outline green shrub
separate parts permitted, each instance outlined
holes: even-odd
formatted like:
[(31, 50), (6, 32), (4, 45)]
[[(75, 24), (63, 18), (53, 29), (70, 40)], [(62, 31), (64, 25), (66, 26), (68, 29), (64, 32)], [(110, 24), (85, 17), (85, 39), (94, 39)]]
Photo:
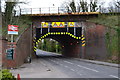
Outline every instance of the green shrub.
[(10, 74), (10, 71), (6, 69), (5, 69), (3, 70), (2, 71), (2, 79), (0, 80), (16, 80), (16, 79), (12, 74), (11, 72)]

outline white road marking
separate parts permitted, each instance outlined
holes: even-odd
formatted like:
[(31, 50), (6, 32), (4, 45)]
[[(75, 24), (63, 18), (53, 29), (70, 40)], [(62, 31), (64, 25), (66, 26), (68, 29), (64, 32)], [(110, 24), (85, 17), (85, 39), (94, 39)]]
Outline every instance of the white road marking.
[(70, 64), (74, 64), (68, 61), (63, 61)]
[(70, 69), (70, 70), (75, 71), (74, 69)]
[(112, 75), (108, 75), (114, 78), (116, 78), (120, 79), (119, 77)]
[(57, 62), (56, 61), (49, 59), (53, 62)]
[(47, 66), (45, 63), (41, 62), (44, 66)]
[(59, 62), (49, 59), (51, 61), (57, 64), (59, 64)]
[(68, 66), (64, 66), (64, 67), (69, 68)]
[(76, 66), (80, 67), (90, 70), (96, 72), (100, 72), (94, 69), (89, 68), (79, 65)]

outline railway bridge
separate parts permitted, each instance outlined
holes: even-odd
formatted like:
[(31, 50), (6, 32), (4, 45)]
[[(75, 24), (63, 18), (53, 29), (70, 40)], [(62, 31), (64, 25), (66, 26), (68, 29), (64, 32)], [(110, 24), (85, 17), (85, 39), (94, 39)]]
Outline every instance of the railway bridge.
[[(86, 20), (88, 20), (92, 18), (99, 17), (97, 16), (101, 13), (97, 12), (83, 12), (69, 13), (70, 12), (60, 13), (60, 11), (56, 12), (58, 13), (41, 13), (41, 11), (38, 13), (32, 13), (35, 11), (31, 9), (29, 14), (23, 14), (22, 10), (20, 10), (20, 12), (21, 16), (25, 16), (29, 17), (32, 21), (32, 32), (29, 33), (32, 34), (32, 38), (28, 38), (30, 37), (26, 35), (26, 37), (31, 40), (28, 44), (27, 40), (28, 41), (24, 36), (24, 39), (26, 39), (26, 43), (23, 44), (26, 45), (30, 45), (28, 46), (22, 46), (22, 47), (22, 48), (19, 48), (19, 51), (25, 51), (23, 55), (26, 55), (23, 57), (15, 56), (14, 60), (8, 61), (10, 62), (14, 62), (14, 67), (15, 66), (21, 65), (28, 56), (31, 57), (36, 56), (36, 45), (43, 39), (47, 38), (51, 38), (57, 41), (61, 44), (63, 49), (62, 54), (67, 57), (72, 57), (89, 58), (96, 58), (96, 57), (100, 59), (104, 58), (105, 54), (101, 56), (101, 52), (104, 53), (106, 53), (106, 48), (104, 42), (106, 41), (102, 38), (105, 34), (105, 27), (98, 25), (94, 23), (91, 23)], [(25, 53), (28, 52), (23, 50), (25, 50), (23, 47), (25, 47), (25, 48), (30, 47), (30, 49), (31, 50), (29, 53)], [(19, 55), (21, 55), (22, 52), (19, 54), (17, 53), (17, 49), (15, 54)], [(12, 65), (8, 67), (12, 67), (13, 65)], [(31, 45), (29, 44), (34, 43)], [(26, 49), (26, 50), (30, 50), (28, 49)]]

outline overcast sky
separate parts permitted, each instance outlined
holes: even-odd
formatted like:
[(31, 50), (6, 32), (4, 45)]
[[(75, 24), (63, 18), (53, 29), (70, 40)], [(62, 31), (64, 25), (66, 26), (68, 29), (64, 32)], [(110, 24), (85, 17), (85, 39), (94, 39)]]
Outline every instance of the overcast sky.
[[(34, 8), (47, 7), (53, 7), (53, 3), (54, 5), (54, 7), (58, 7), (62, 6), (62, 4), (66, 3), (64, 2), (69, 2), (72, 0), (18, 0), (20, 1), (24, 1), (25, 2), (26, 1), (30, 3), (23, 5), (22, 3), (21, 8)], [(103, 2), (102, 1), (106, 3), (104, 6), (108, 6), (107, 2), (108, 4), (110, 1), (114, 1), (112, 0), (97, 0), (99, 1)], [(4, 1), (3, 3), (4, 0), (2, 2), (2, 8), (4, 5)], [(75, 2), (78, 2), (80, 0), (75, 0)], [(87, 0), (88, 2), (91, 0)]]
[[(54, 7), (59, 7), (66, 2), (69, 2), (71, 0), (26, 0), (30, 3), (29, 4), (22, 6), (28, 8), (33, 8), (46, 7), (53, 7), (53, 3), (54, 5)], [(113, 0), (99, 0), (102, 1), (106, 2), (105, 6), (107, 6), (107, 3)], [(75, 0), (76, 2), (80, 0)], [(90, 0), (88, 0), (88, 1), (89, 1)]]

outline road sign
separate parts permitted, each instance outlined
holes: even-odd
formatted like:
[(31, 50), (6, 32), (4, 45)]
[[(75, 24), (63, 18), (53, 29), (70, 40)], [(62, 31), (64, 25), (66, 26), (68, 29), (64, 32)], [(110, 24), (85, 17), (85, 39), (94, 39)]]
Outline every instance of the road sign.
[(7, 59), (13, 60), (11, 59), (13, 59), (14, 49), (12, 48), (8, 49), (7, 50)]
[(52, 22), (52, 27), (55, 28), (61, 28), (65, 27), (65, 22)]
[(42, 29), (43, 28), (48, 28), (49, 24), (48, 22), (41, 22)]
[(75, 22), (68, 22), (68, 27), (75, 27)]
[(16, 25), (8, 25), (8, 34), (13, 34), (18, 35), (18, 26)]

